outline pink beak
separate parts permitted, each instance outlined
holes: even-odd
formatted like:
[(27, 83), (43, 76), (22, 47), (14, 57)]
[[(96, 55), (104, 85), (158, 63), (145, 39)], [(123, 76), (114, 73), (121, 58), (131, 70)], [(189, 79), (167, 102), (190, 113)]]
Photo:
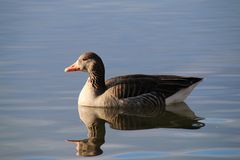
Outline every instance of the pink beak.
[(64, 71), (67, 72), (81, 71), (77, 64), (77, 62), (76, 62), (68, 67), (66, 67)]

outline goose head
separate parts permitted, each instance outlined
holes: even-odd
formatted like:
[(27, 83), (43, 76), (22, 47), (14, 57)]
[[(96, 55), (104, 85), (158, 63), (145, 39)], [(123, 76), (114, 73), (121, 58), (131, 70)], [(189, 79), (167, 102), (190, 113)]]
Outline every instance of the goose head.
[(92, 52), (86, 52), (81, 55), (80, 56), (75, 63), (74, 63), (68, 67), (65, 68), (65, 72), (72, 72), (77, 71), (88, 72), (89, 74), (93, 73), (104, 74), (104, 65), (101, 59), (96, 53)]

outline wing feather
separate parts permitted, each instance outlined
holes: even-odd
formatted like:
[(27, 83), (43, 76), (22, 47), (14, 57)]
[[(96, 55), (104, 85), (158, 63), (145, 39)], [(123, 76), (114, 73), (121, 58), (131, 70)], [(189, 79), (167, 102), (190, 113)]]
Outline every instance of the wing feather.
[(131, 75), (121, 76), (113, 78), (110, 79), (105, 82), (106, 84), (107, 90), (109, 90), (115, 97), (122, 98), (132, 97), (151, 92), (159, 92), (163, 94), (166, 98), (172, 95), (182, 89), (190, 86), (195, 83), (199, 82), (202, 78), (190, 77), (186, 77), (170, 75), (145, 75), (138, 74), (134, 75)]

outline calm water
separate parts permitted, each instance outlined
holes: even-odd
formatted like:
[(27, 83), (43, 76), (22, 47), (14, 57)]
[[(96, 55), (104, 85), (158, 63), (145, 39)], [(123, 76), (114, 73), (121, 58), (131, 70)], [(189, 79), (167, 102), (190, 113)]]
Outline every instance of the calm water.
[(39, 1), (31, 0), (22, 1), (16, 0), (0, 0), (0, 141), (0, 158), (6, 160), (38, 160), (85, 159), (75, 155), (75, 145), (63, 141), (67, 139), (83, 139), (87, 137), (87, 130), (83, 122), (79, 120), (77, 109), (77, 100), (78, 94), (85, 81), (87, 75), (82, 73), (63, 73), (64, 68), (75, 60), (81, 52), (88, 50), (97, 52), (105, 62), (107, 78), (114, 76), (132, 73), (157, 74), (171, 74), (206, 77), (204, 81), (198, 86), (186, 101), (187, 106), (198, 116), (206, 118), (198, 122), (206, 125), (198, 129), (179, 129), (158, 127), (154, 129), (125, 131), (113, 129), (106, 125), (105, 143), (101, 147), (104, 153), (92, 159), (184, 159), (240, 159), (240, 80), (240, 0), (170, 0), (159, 1), (155, 0), (145, 1), (108, 1), (46, 0)]

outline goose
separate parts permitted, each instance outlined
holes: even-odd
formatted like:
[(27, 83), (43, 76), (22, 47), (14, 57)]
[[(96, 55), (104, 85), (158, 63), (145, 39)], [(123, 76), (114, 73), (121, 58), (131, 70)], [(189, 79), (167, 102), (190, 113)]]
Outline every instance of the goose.
[(96, 53), (92, 52), (85, 52), (70, 66), (65, 68), (65, 72), (69, 72), (80, 71), (88, 73), (88, 78), (79, 95), (78, 101), (78, 105), (88, 106), (103, 107), (112, 107), (116, 106), (120, 107), (143, 106), (155, 107), (156, 106), (161, 106), (163, 107), (169, 104), (183, 102), (191, 92), (200, 82), (203, 78), (191, 77), (187, 77), (172, 75), (151, 75), (137, 74), (120, 76), (109, 79), (105, 81), (105, 71), (104, 64), (102, 60)]

